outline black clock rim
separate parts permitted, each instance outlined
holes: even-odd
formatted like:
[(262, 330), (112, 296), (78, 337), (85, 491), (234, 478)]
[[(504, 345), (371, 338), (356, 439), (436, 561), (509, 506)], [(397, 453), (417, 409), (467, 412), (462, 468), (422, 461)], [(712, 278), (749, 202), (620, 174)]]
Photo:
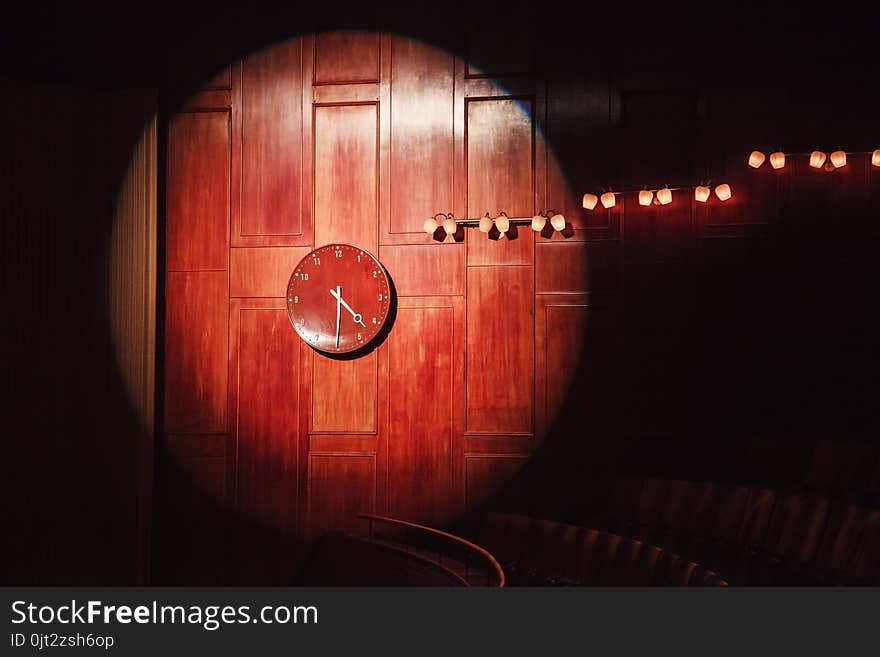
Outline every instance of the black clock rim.
[[(381, 335), (391, 313), (393, 286), (386, 268), (375, 255), (362, 247), (348, 243), (332, 242), (312, 249), (301, 258), (293, 268), (286, 287), (284, 296), (288, 319), (297, 335), (304, 343), (317, 352), (330, 356), (339, 355), (346, 355), (366, 349)], [(375, 334), (366, 342), (355, 347), (339, 350), (325, 350), (310, 343), (297, 328), (293, 318), (288, 294), (294, 274), (301, 264), (317, 252), (334, 246), (347, 247), (358, 250), (372, 259), (378, 267), (385, 281), (389, 296), (389, 300)]]

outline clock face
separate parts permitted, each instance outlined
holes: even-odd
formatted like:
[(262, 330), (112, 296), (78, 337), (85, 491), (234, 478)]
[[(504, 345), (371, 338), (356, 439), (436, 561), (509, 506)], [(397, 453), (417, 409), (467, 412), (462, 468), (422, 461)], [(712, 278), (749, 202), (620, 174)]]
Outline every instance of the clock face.
[(289, 318), (300, 337), (314, 348), (327, 353), (348, 353), (367, 346), (385, 324), (389, 314), (391, 288), (387, 273), (375, 257), (360, 248), (345, 244), (329, 244), (316, 249), (304, 257), (293, 270), (287, 289), (287, 307)]

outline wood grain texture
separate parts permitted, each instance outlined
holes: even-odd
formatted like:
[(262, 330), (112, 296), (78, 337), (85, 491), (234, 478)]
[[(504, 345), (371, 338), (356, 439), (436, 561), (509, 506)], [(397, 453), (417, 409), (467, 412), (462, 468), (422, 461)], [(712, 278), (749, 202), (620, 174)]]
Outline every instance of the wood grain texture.
[(531, 433), (533, 424), (533, 362), (534, 309), (533, 270), (529, 267), (471, 267), (468, 272), (467, 351), (467, 432), (499, 434), (518, 433)]
[(240, 307), (232, 321), (237, 332), (237, 353), (236, 374), (238, 393), (236, 433), (237, 457), (237, 498), (239, 510), (266, 527), (285, 534), (294, 534), (296, 526), (297, 504), (297, 454), (298, 450), (300, 349), (299, 341), (292, 333), (285, 308), (256, 309)]
[(535, 267), (535, 285), (537, 293), (554, 292), (569, 292), (586, 291), (589, 286), (589, 266), (587, 262), (587, 251), (585, 243), (540, 242), (536, 244)]
[(397, 245), (380, 247), (380, 259), (394, 282), (398, 296), (462, 295), (465, 290), (465, 246), (460, 244), (441, 245), (434, 243), (423, 245)]
[(314, 85), (379, 82), (379, 57), (380, 43), (379, 34), (364, 32), (329, 32), (316, 34), (314, 45)]
[(395, 378), (390, 399), (389, 484), (389, 513), (394, 517), (438, 527), (447, 521), (455, 510), (451, 497), (453, 425), (453, 366), (456, 325), (452, 303), (448, 302), (445, 308), (427, 304), (423, 307), (410, 306), (399, 310), (394, 333), (389, 339), (389, 368)]
[(536, 262), (535, 273), (537, 293), (558, 293), (592, 291), (613, 291), (619, 289), (621, 274), (620, 243), (616, 240), (593, 240), (588, 242), (564, 241), (546, 241), (542, 240), (536, 243)]
[(314, 352), (313, 374), (311, 421), (311, 432), (316, 433), (375, 433), (377, 429), (377, 357), (375, 351), (368, 355), (354, 360), (335, 360)]
[(230, 249), (230, 297), (284, 297), (290, 276), (299, 261), (310, 251), (310, 247), (262, 247), (252, 248), (243, 247)]
[(325, 434), (314, 434), (309, 436), (309, 453), (314, 454), (338, 454), (343, 453), (365, 455), (363, 454), (375, 455), (378, 450), (378, 435)]
[(225, 432), (227, 428), (226, 416), (228, 319), (227, 275), (225, 271), (212, 272), (168, 272), (166, 280), (165, 355), (165, 430), (170, 433)]
[(387, 233), (420, 233), (424, 219), (438, 212), (451, 212), (453, 208), (453, 127), (454, 59), (447, 53), (417, 41), (397, 36), (392, 38), (391, 121), (391, 218)]
[(315, 245), (320, 246), (331, 243), (346, 243), (361, 247), (376, 254), (378, 241), (378, 213), (377, 104), (321, 106), (315, 107), (314, 124)]
[(300, 235), (304, 232), (301, 211), (303, 156), (302, 85), (302, 41), (292, 40), (250, 55), (242, 61), (241, 102), (241, 176), (242, 184), (239, 235)]
[(166, 265), (168, 270), (205, 270), (226, 268), (229, 225), (230, 131), (229, 112), (191, 112), (176, 115), (171, 121), (168, 129), (166, 193)]
[(529, 459), (528, 455), (504, 455), (469, 456), (465, 458), (465, 488), (466, 506), (469, 511), (476, 511), (483, 505), (490, 502), (492, 497), (502, 492)]
[[(467, 154), (467, 217), (479, 217), (488, 212), (494, 217), (503, 211), (510, 217), (531, 217), (535, 210), (534, 130), (530, 115), (533, 108), (533, 99), (498, 98), (468, 101), (466, 106)], [(468, 265), (509, 264), (532, 264), (534, 255), (534, 233), (528, 228), (511, 229), (510, 235), (518, 239), (488, 240), (485, 234), (474, 231), (467, 232)]]
[(376, 495), (376, 465), (374, 456), (364, 455), (311, 455), (309, 459), (308, 478), (308, 524), (307, 535), (314, 538), (328, 531), (347, 531), (364, 535), (368, 530), (367, 521), (356, 519), (358, 513), (375, 513)]
[(539, 295), (536, 305), (535, 357), (536, 361), (536, 422), (539, 434), (546, 435), (553, 420), (571, 392), (571, 387), (577, 373), (583, 366), (583, 349), (590, 311), (586, 295), (572, 294)]

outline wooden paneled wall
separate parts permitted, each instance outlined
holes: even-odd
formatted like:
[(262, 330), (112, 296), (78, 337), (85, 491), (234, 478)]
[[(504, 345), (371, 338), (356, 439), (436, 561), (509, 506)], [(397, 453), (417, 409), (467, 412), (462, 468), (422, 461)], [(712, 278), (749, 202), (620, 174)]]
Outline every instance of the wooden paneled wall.
[[(168, 581), (254, 581), (251, 575), (221, 574), (216, 556), (236, 540), (244, 562), (266, 560), (268, 544), (299, 544), (331, 529), (363, 529), (356, 512), (376, 512), (431, 525), (446, 525), (486, 503), (524, 468), (563, 415), (568, 438), (589, 445), (599, 417), (606, 432), (693, 431), (683, 405), (695, 404), (694, 362), (695, 326), (680, 311), (683, 296), (700, 296), (682, 268), (746, 249), (804, 201), (789, 190), (807, 171), (795, 164), (782, 176), (745, 168), (740, 134), (729, 130), (708, 147), (710, 135), (737, 113), (727, 98), (676, 80), (565, 77), (538, 73), (526, 45), (498, 61), (491, 34), (481, 33), (466, 49), (477, 62), (402, 36), (366, 33), (324, 33), (291, 40), (245, 56), (195, 95), (167, 121), (164, 424), (162, 459), (169, 499), (164, 506)], [(395, 324), (385, 343), (368, 355), (352, 361), (330, 360), (301, 343), (286, 317), (284, 295), (289, 272), (310, 249), (334, 241), (352, 243), (378, 255), (394, 281), (399, 298)], [(570, 224), (564, 235), (538, 236), (526, 227), (511, 231), (514, 239), (492, 240), (469, 228), (461, 240), (434, 241), (422, 232), (422, 221), (433, 214), (526, 216), (551, 208), (564, 212)], [(694, 183), (705, 177), (730, 181), (734, 201), (699, 205), (683, 192), (667, 207), (642, 208), (629, 197), (610, 210), (583, 211), (579, 202), (583, 191)], [(851, 178), (826, 179), (823, 184), (876, 190), (878, 175), (863, 159), (853, 158)], [(639, 309), (617, 323), (624, 289)], [(284, 579), (291, 573), (283, 568), (265, 576)]]

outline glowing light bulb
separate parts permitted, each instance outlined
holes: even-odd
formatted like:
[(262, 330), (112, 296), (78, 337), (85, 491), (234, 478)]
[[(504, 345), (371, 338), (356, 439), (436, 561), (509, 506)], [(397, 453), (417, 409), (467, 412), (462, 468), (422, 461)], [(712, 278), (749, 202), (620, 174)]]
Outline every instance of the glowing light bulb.
[(706, 203), (710, 195), (710, 191), (709, 187), (705, 186), (697, 186), (695, 189), (695, 199), (699, 202)]
[(715, 188), (715, 192), (717, 196), (721, 201), (725, 201), (731, 198), (732, 194), (731, 188), (729, 184), (724, 183), (724, 184), (719, 185)]
[(835, 168), (840, 168), (846, 166), (847, 160), (846, 154), (843, 150), (839, 150), (834, 152), (830, 154), (830, 159)]
[(772, 168), (777, 170), (783, 168), (785, 165), (785, 155), (782, 151), (778, 151), (771, 154), (769, 159)]
[(560, 231), (564, 230), (566, 224), (565, 217), (561, 214), (557, 213), (552, 216), (550, 220), (552, 226), (556, 231)]
[(483, 217), (480, 218), (479, 225), (479, 230), (484, 233), (489, 233), (491, 229), (493, 221), (487, 212)]
[(508, 231), (510, 226), (510, 222), (508, 217), (503, 211), (495, 220), (495, 224), (499, 231), (502, 235)]
[(665, 187), (657, 192), (657, 198), (661, 205), (666, 205), (672, 202), (672, 194), (671, 190), (667, 187)]
[(593, 194), (587, 193), (583, 195), (582, 205), (585, 209), (592, 210), (595, 208), (600, 198)]
[(644, 206), (648, 206), (652, 203), (653, 199), (653, 192), (648, 190), (643, 190), (639, 192), (638, 201), (640, 205)]
[(748, 162), (749, 165), (754, 168), (759, 168), (763, 164), (765, 160), (765, 155), (761, 152), (756, 150), (751, 152)]
[(531, 225), (531, 229), (536, 232), (541, 232), (546, 224), (546, 217), (540, 214), (536, 214), (532, 219)]
[(874, 150), (872, 154), (871, 163), (873, 166), (880, 167), (880, 149), (876, 149), (878, 150)]
[(452, 235), (456, 232), (457, 228), (455, 219), (451, 216), (447, 216), (443, 223), (443, 227), (447, 235)]
[(423, 224), (423, 229), (425, 233), (429, 235), (433, 235), (437, 229), (437, 224), (434, 218), (430, 218), (425, 220)]
[(614, 193), (610, 192), (602, 193), (601, 200), (602, 206), (607, 209), (616, 206), (616, 198)]
[(814, 168), (821, 168), (825, 162), (826, 158), (826, 153), (819, 151), (813, 151), (810, 156), (809, 165)]

